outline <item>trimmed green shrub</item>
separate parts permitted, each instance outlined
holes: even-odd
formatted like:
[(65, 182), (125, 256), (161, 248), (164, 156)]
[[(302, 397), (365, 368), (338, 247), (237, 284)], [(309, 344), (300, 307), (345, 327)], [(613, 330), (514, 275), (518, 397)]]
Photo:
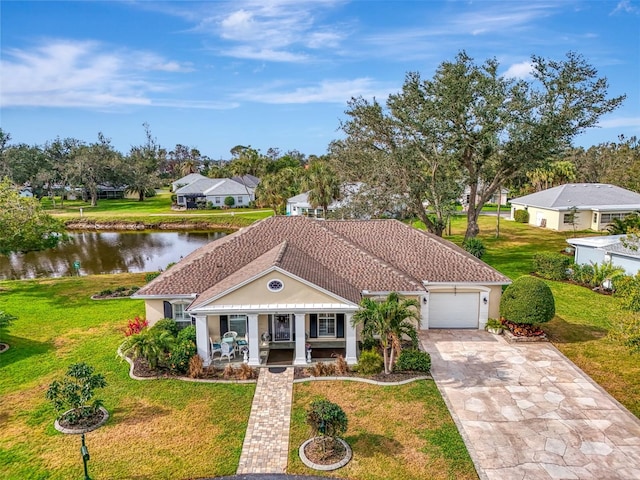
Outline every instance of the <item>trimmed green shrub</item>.
[(179, 331), (179, 327), (174, 319), (166, 318), (160, 320), (153, 325), (150, 330), (154, 331), (158, 331), (163, 330), (169, 332), (173, 337), (177, 337)]
[(325, 399), (312, 401), (308, 410), (306, 419), (307, 423), (311, 428), (313, 436), (330, 437), (336, 437), (344, 434), (348, 427), (348, 420), (346, 414), (342, 408), (338, 405)]
[(625, 309), (636, 312), (640, 312), (640, 273), (633, 276), (625, 276), (615, 280), (614, 284), (615, 290), (614, 296), (620, 299), (621, 304)]
[(371, 375), (380, 373), (384, 369), (384, 364), (382, 356), (373, 350), (366, 350), (361, 352), (361, 354), (358, 360), (357, 369), (358, 372), (365, 375)]
[(571, 272), (570, 277), (573, 281), (582, 285), (589, 285), (591, 280), (594, 275), (594, 270), (592, 265), (588, 264), (575, 264), (571, 266)]
[(182, 329), (178, 332), (177, 339), (178, 342), (185, 341), (192, 341), (195, 345), (196, 341), (196, 330), (195, 326), (191, 325)]
[(174, 372), (183, 374), (187, 372), (189, 368), (189, 363), (191, 359), (197, 352), (196, 344), (190, 340), (186, 339), (177, 342), (173, 348), (172, 347), (167, 356), (167, 363), (170, 370)]
[(394, 370), (401, 371), (406, 371), (429, 372), (431, 365), (431, 358), (429, 353), (415, 349), (403, 349), (398, 358)]
[(526, 210), (519, 209), (514, 212), (514, 220), (519, 223), (525, 223), (525, 224), (529, 222), (529, 212)]
[(533, 259), (534, 267), (534, 272), (538, 275), (546, 279), (560, 281), (568, 278), (568, 269), (572, 262), (570, 257), (557, 253), (542, 252), (534, 255)]
[(145, 282), (148, 283), (150, 282), (161, 274), (161, 272), (150, 272), (146, 274), (145, 275)]
[(467, 240), (463, 244), (463, 248), (468, 252), (474, 256), (480, 259), (482, 258), (486, 251), (486, 248), (481, 240), (477, 238), (472, 238)]
[(235, 198), (232, 196), (227, 196), (226, 198), (225, 196), (224, 202), (225, 206), (229, 207), (230, 208), (234, 206), (235, 204)]
[(547, 284), (543, 281), (537, 278), (529, 276), (523, 276), (514, 281), (503, 293), (500, 304), (500, 312), (501, 316), (512, 322), (519, 324), (536, 324), (548, 322), (555, 316), (555, 303), (553, 295)]

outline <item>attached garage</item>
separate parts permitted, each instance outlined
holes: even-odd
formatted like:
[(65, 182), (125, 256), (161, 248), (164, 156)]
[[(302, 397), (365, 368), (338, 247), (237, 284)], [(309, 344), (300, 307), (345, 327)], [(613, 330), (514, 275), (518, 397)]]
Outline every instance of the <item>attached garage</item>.
[(479, 316), (480, 294), (476, 292), (470, 293), (458, 293), (450, 292), (444, 293), (430, 292), (428, 301), (429, 305), (428, 320), (429, 328), (471, 328), (478, 329), (479, 325)]

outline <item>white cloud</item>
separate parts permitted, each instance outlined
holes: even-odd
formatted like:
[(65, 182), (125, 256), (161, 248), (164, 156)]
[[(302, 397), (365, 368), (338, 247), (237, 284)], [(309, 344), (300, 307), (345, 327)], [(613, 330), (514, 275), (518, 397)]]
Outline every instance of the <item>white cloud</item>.
[(283, 50), (278, 50), (267, 48), (256, 48), (249, 46), (239, 46), (224, 51), (221, 53), (236, 58), (257, 60), (277, 62), (302, 62), (308, 59), (307, 55), (294, 53)]
[(190, 71), (190, 66), (167, 60), (153, 53), (141, 51), (114, 50), (97, 42), (87, 41), (71, 41), (58, 39), (46, 41), (32, 49), (12, 49), (4, 51), (0, 64), (3, 75), (3, 83), (0, 95), (0, 104), (4, 107), (21, 106), (74, 107), (108, 107), (128, 105), (154, 105), (151, 93), (156, 92), (166, 92), (174, 87), (170, 84), (150, 79), (150, 72), (156, 71), (174, 73)]
[(533, 65), (530, 61), (526, 61), (519, 63), (513, 64), (504, 72), (503, 76), (508, 78), (527, 79), (532, 77)]
[(615, 9), (609, 15), (614, 15), (620, 13), (640, 14), (640, 7), (633, 5), (630, 0), (620, 0), (617, 5)]
[(640, 128), (640, 117), (618, 117), (616, 118), (605, 119), (598, 122), (598, 126), (602, 128)]
[(271, 104), (297, 104), (320, 103), (338, 103), (345, 104), (350, 98), (361, 96), (365, 98), (385, 98), (391, 93), (397, 90), (397, 86), (392, 87), (377, 84), (370, 78), (358, 78), (353, 80), (335, 81), (324, 81), (319, 84), (296, 88), (289, 91), (282, 89), (276, 91), (276, 87), (269, 87), (259, 90), (252, 90), (243, 92), (236, 95), (239, 99)]

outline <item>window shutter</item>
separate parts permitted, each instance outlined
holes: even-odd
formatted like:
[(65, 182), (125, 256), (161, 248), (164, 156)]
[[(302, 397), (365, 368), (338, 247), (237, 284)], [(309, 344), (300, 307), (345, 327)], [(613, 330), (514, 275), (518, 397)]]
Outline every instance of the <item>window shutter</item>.
[(220, 336), (229, 331), (228, 322), (228, 316), (226, 315), (220, 315)]
[(309, 334), (310, 338), (318, 338), (318, 334), (317, 333), (318, 329), (317, 322), (318, 318), (317, 314), (310, 314), (310, 330)]
[(345, 336), (344, 329), (345, 315), (342, 313), (338, 313), (336, 316), (336, 337), (339, 338), (344, 338)]
[(164, 318), (173, 318), (173, 308), (171, 303), (167, 301), (163, 301), (164, 314)]

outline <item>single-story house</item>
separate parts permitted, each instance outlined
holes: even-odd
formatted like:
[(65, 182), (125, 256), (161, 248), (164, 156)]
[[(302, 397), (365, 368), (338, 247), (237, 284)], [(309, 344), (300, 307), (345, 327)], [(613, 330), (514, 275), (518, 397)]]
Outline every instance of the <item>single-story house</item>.
[(610, 263), (615, 266), (623, 267), (627, 275), (636, 275), (640, 270), (640, 250), (627, 247), (623, 242), (627, 235), (607, 235), (603, 236), (572, 238), (566, 240), (575, 250), (575, 263), (580, 264), (595, 264)]
[[(496, 205), (500, 204), (502, 206), (507, 205), (508, 199), (509, 190), (505, 188), (501, 188), (495, 192), (489, 199), (487, 203)], [(460, 202), (463, 207), (468, 207), (470, 200), (470, 187), (466, 186), (460, 199)]]
[(234, 198), (234, 207), (248, 206), (255, 199), (254, 190), (230, 179), (222, 178), (212, 178), (204, 177), (176, 190), (177, 204), (189, 208), (196, 208), (197, 202), (201, 201), (206, 203), (210, 202), (213, 207), (221, 207), (225, 205), (225, 200), (228, 196)]
[[(300, 194), (290, 198), (287, 200), (286, 209), (286, 215), (291, 216), (304, 216), (316, 218), (320, 218), (324, 217), (323, 207), (313, 208), (309, 200), (309, 192), (304, 192)], [(335, 201), (328, 205), (328, 212), (334, 212), (340, 203)]]
[(172, 182), (172, 186), (171, 191), (174, 192), (183, 187), (191, 184), (198, 180), (209, 178), (198, 173), (191, 173)]
[(440, 328), (462, 328), (483, 329), (489, 317), (498, 317), (502, 286), (511, 283), (509, 279), (485, 263), (448, 241), (395, 220), (346, 220), (327, 221), (298, 216), (273, 216), (199, 248), (138, 291), (133, 298), (145, 299), (146, 317), (151, 325), (163, 318), (173, 318), (180, 323), (195, 323), (198, 353), (207, 365), (211, 362), (210, 339), (218, 339), (231, 330), (248, 342), (248, 364), (258, 366), (267, 349), (290, 348), (292, 364), (305, 364), (307, 343), (313, 348), (330, 347), (343, 349), (348, 364), (357, 363), (357, 345), (361, 331), (352, 326), (351, 320), (363, 297), (382, 298), (393, 291), (420, 302), (419, 329)]
[(622, 219), (630, 213), (640, 210), (640, 194), (610, 184), (588, 183), (582, 184), (565, 184), (511, 200), (511, 218), (513, 219), (517, 210), (527, 210), (529, 214), (529, 224), (558, 231), (577, 230), (588, 230), (603, 231), (613, 219)]

